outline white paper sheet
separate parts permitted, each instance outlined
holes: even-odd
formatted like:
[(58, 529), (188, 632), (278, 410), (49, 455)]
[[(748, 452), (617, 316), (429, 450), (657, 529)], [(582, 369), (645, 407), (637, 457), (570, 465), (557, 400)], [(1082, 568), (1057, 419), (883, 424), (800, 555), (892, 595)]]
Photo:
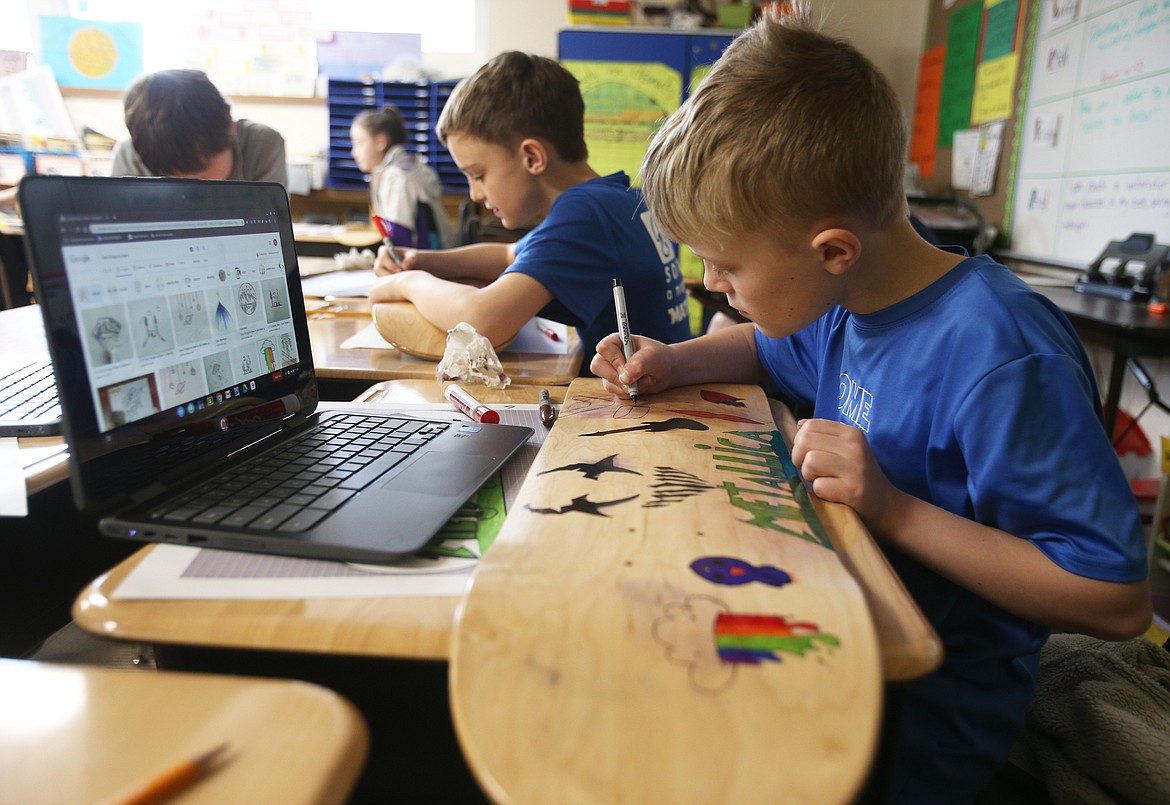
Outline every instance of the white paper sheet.
[[(521, 329), (516, 338), (502, 353), (568, 354), (569, 329), (568, 325), (536, 317)], [(391, 349), (393, 348), (380, 334), (373, 323), (341, 343), (341, 349)], [(545, 333), (545, 328), (557, 334), (555, 340)]]
[(24, 466), (19, 448), (19, 440), (15, 438), (1, 438), (0, 443), (0, 516), (24, 517), (28, 514), (26, 489), (23, 470)]
[(375, 273), (371, 270), (343, 270), (303, 277), (301, 282), (303, 296), (313, 298), (344, 297), (349, 298), (354, 297), (361, 298), (366, 297), (375, 279)]

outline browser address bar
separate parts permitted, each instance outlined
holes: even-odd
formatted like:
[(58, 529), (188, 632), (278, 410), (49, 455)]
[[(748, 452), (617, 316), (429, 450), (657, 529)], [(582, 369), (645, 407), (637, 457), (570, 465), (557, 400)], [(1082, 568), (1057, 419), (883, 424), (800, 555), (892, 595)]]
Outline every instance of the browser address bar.
[(89, 228), (92, 234), (114, 234), (147, 231), (220, 228), (225, 227), (241, 227), (245, 225), (243, 219), (220, 219), (216, 220), (158, 222), (91, 224)]

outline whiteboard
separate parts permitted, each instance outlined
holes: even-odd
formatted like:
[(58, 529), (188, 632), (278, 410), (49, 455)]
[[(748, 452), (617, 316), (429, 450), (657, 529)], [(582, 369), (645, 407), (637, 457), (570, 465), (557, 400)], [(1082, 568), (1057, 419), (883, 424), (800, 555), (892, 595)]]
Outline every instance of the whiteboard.
[(1036, 22), (1024, 116), (1018, 121), (1016, 178), (1010, 218), (1011, 249), (1019, 254), (1080, 264), (1090, 264), (1110, 241), (1123, 239), (1132, 232), (1153, 232), (1160, 243), (1170, 243), (1170, 0), (1035, 0)]

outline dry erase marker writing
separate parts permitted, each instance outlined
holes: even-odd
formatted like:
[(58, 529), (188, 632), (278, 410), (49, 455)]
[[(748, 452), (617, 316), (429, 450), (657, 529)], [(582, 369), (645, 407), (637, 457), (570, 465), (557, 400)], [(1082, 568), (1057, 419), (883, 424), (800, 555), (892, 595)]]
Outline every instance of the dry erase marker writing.
[(495, 424), (500, 422), (500, 416), (496, 411), (479, 402), (457, 384), (449, 384), (444, 390), (444, 397), (462, 413), (477, 422)]
[(377, 215), (372, 216), (376, 226), (382, 238), (383, 245), (385, 245), (392, 261), (400, 268), (406, 269), (404, 264), (398, 254), (391, 238), (389, 227), (385, 219)]
[(556, 412), (550, 400), (548, 389), (541, 389), (540, 394), (539, 412), (542, 424), (547, 428), (551, 428), (556, 418)]
[[(612, 279), (614, 300), (616, 310), (618, 327), (624, 355), (627, 362), (631, 359), (634, 353), (630, 328), (622, 283), (620, 279)], [(638, 403), (638, 391), (637, 382), (627, 384), (627, 391), (632, 402)]]
[(166, 769), (132, 790), (106, 801), (110, 805), (151, 805), (162, 802), (198, 781), (217, 768), (229, 747), (229, 743), (224, 743), (199, 756), (181, 761), (173, 766)]

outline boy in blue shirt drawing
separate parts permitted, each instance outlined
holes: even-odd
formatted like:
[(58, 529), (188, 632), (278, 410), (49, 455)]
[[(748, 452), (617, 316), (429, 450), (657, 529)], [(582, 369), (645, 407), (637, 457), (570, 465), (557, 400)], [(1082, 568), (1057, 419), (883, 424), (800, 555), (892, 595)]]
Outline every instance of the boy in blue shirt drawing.
[(544, 219), (516, 244), (482, 243), (447, 250), (403, 252), (403, 267), (396, 266), (383, 246), (374, 270), (381, 276), (370, 291), (370, 302), (410, 300), (422, 315), (443, 330), (465, 321), (494, 344), (511, 339), (535, 314), (576, 327), (587, 350), (612, 330), (616, 320), (611, 279), (620, 277), (626, 290), (632, 321), (657, 340), (673, 342), (689, 338), (685, 284), (679, 267), (676, 245), (659, 230), (623, 171), (602, 178), (588, 165), (584, 131), (584, 105), (576, 78), (554, 60), (518, 52), (499, 54), (454, 89), (436, 125), (438, 135), (468, 179), (471, 199), (485, 204), (511, 230)]
[(1104, 428), (1096, 383), (1082, 346), (1063, 313), (987, 256), (971, 258), (931, 246), (912, 230), (902, 186), (908, 139), (901, 109), (889, 82), (852, 46), (814, 30), (805, 5), (781, 20), (767, 17), (733, 43), (701, 86), (656, 134), (643, 164), (645, 199), (664, 231), (691, 246), (704, 262), (704, 284), (752, 321), (672, 347), (639, 336), (627, 363), (616, 335), (601, 341), (591, 367), (618, 396), (635, 380), (642, 397), (681, 384), (756, 381), (765, 371), (789, 402), (814, 413), (798, 425), (791, 454), (804, 479), (821, 498), (854, 507), (944, 642), (946, 656), (939, 670), (907, 686), (890, 800), (902, 803), (970, 803), (1007, 756), (1032, 697), (1040, 648), (1053, 628), (1120, 640), (1141, 634), (1152, 620), (1144, 541), (1136, 504)]

